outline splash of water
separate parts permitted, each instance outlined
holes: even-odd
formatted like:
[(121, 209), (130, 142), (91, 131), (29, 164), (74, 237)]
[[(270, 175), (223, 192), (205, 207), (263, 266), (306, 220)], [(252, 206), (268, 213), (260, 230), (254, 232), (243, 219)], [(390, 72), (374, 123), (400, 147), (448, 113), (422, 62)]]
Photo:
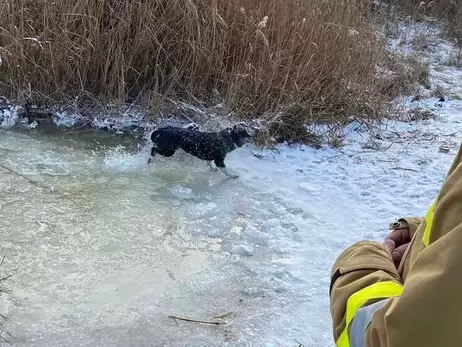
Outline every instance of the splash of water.
[(103, 160), (103, 166), (104, 170), (111, 172), (134, 172), (145, 171), (148, 167), (147, 162), (149, 155), (145, 148), (141, 147), (135, 153), (127, 151), (123, 146), (119, 145), (114, 148), (112, 148), (107, 151)]

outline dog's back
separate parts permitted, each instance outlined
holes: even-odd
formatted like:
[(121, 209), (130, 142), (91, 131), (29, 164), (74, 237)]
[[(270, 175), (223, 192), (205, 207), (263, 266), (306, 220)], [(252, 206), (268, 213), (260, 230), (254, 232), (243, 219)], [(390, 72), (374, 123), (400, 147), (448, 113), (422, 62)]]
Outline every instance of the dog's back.
[(178, 128), (170, 126), (166, 126), (157, 129), (152, 132), (151, 136), (151, 140), (157, 147), (162, 148), (178, 148), (177, 144), (180, 142), (183, 135), (183, 131), (190, 131), (187, 129)]
[(214, 132), (202, 132), (198, 130), (168, 126), (156, 129), (151, 135), (151, 139), (157, 150), (165, 150), (172, 151), (180, 148), (189, 153), (205, 160), (212, 160), (218, 155), (225, 157), (226, 153), (234, 149), (231, 136), (226, 131)]
[(236, 125), (232, 128), (228, 128), (217, 132), (202, 132), (196, 129), (167, 126), (156, 129), (151, 135), (151, 140), (153, 144), (151, 151), (151, 157), (148, 161), (148, 164), (157, 153), (165, 157), (173, 156), (176, 150), (180, 148), (186, 152), (198, 158), (208, 161), (208, 165), (213, 169), (213, 163), (228, 176), (234, 178), (239, 176), (229, 172), (224, 161), (227, 154), (237, 148), (241, 147), (249, 136), (246, 130)]

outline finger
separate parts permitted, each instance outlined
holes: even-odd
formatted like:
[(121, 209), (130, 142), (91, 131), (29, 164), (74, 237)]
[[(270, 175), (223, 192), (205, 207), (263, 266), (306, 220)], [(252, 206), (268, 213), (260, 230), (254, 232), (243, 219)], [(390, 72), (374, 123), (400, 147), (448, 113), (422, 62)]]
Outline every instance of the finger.
[(410, 228), (405, 228), (403, 229), (399, 229), (391, 231), (386, 238), (387, 239), (391, 239), (396, 242), (394, 243), (398, 243), (402, 244), (405, 239), (409, 237), (410, 234), (409, 229)]
[(406, 243), (410, 242), (410, 232), (409, 228), (405, 228), (403, 229), (398, 229), (391, 232), (385, 239), (386, 240), (392, 240), (394, 241), (396, 245), (402, 245)]
[(405, 244), (395, 248), (396, 249), (392, 250), (392, 257), (395, 264), (396, 265), (398, 266), (400, 263), (403, 257), (403, 256), (409, 245), (409, 243), (407, 243)]
[(402, 257), (407, 249), (409, 245), (409, 243), (407, 243), (405, 244), (395, 248), (393, 251), (393, 253), (396, 253), (400, 255), (400, 257)]
[(383, 243), (383, 245), (387, 247), (390, 251), (391, 253), (395, 248), (396, 246), (394, 241), (390, 239), (386, 239)]
[(398, 252), (392, 252), (392, 256), (393, 262), (396, 268), (398, 268), (401, 261), (402, 257)]

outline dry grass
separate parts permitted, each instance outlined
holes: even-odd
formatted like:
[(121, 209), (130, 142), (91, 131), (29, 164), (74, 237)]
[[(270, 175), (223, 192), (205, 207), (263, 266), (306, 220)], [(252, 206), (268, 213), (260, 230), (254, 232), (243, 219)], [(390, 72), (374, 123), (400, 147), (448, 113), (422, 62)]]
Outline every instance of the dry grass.
[(376, 87), (381, 77), (374, 68), (385, 59), (383, 43), (372, 29), (370, 0), (269, 0), (263, 1), (247, 0), (5, 0), (0, 5), (0, 55), (3, 61), (0, 71), (0, 93), (21, 101), (74, 102), (85, 99), (119, 103), (127, 101), (155, 107), (162, 104), (166, 97), (195, 103), (216, 100), (216, 95), (242, 119), (264, 118), (272, 133), (283, 126), (288, 137), (304, 137), (302, 124), (317, 121), (342, 121), (353, 114), (356, 118), (378, 118), (385, 109), (388, 95), (384, 95)]
[(391, 0), (391, 3), (395, 4), (403, 8), (409, 13), (411, 14), (414, 20), (421, 20), (428, 16), (431, 16), (437, 18), (445, 23), (447, 34), (452, 37), (457, 39), (459, 43), (462, 43), (462, 0), (429, 0), (425, 1), (413, 0), (409, 1), (405, 0)]
[(459, 46), (451, 52), (445, 61), (442, 61), (443, 64), (449, 66), (454, 66), (458, 68), (462, 68), (462, 46)]
[(431, 119), (435, 119), (438, 115), (436, 113), (430, 110), (424, 109), (419, 107), (409, 111), (408, 117), (408, 121), (422, 121)]
[(393, 99), (401, 95), (407, 95), (414, 94), (420, 85), (427, 89), (430, 89), (429, 76), (429, 68), (428, 63), (426, 63), (414, 56), (406, 57), (396, 57), (390, 54), (388, 62), (385, 66), (387, 72), (388, 72), (378, 84), (381, 93), (388, 96)]

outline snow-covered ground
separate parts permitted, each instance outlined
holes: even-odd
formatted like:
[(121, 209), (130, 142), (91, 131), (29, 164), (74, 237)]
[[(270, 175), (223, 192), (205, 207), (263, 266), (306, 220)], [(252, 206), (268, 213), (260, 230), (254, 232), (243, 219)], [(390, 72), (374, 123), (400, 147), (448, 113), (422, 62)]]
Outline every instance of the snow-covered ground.
[[(150, 167), (146, 167), (147, 147), (140, 151), (119, 147), (105, 147), (60, 136), (44, 136), (36, 129), (27, 135), (4, 130), (0, 132), (0, 205), (1, 233), (0, 254), (7, 257), (0, 274), (15, 274), (5, 283), (12, 291), (0, 304), (0, 311), (12, 320), (7, 325), (13, 337), (9, 337), (15, 346), (307, 346), (333, 346), (328, 292), (330, 267), (343, 248), (363, 239), (382, 240), (387, 233), (388, 222), (406, 215), (423, 215), (436, 194), (458, 148), (462, 126), (462, 104), (458, 82), (460, 71), (453, 67), (443, 67), (442, 59), (429, 52), (431, 86), (443, 85), (449, 92), (441, 104), (430, 92), (418, 101), (406, 100), (406, 108), (427, 110), (432, 117), (415, 121), (390, 121), (375, 129), (365, 129), (355, 122), (345, 128), (344, 147), (338, 149), (280, 145), (277, 152), (244, 148), (232, 153), (227, 160), (228, 166), (241, 174), (238, 180), (225, 179), (220, 173), (211, 173), (203, 163), (182, 154), (176, 159), (160, 159)], [(220, 326), (173, 320), (169, 315), (227, 323)], [(431, 47), (442, 54), (454, 48), (435, 35)], [(407, 53), (412, 37), (401, 36), (398, 47)], [(441, 144), (450, 147), (449, 153), (439, 152)], [(226, 314), (224, 320), (213, 317)]]

